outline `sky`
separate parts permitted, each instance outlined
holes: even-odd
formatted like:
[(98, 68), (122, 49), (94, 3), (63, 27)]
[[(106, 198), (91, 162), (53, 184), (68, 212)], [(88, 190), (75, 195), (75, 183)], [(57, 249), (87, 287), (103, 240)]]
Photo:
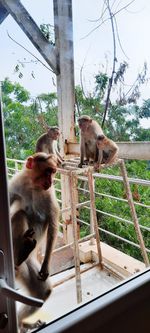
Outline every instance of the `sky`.
[[(92, 91), (94, 83), (94, 77), (98, 72), (107, 70), (108, 75), (111, 71), (113, 55), (112, 38), (110, 20), (106, 20), (99, 28), (92, 32), (99, 23), (99, 19), (103, 8), (103, 0), (72, 0), (73, 4), (73, 24), (75, 81), (76, 85), (80, 83), (80, 70), (83, 65), (83, 81), (85, 92)], [(38, 52), (31, 43), (10, 15), (9, 15), (0, 26), (0, 41), (1, 49), (0, 56), (1, 60), (0, 69), (0, 81), (7, 77), (13, 81), (18, 82), (31, 92), (32, 97), (44, 92), (51, 92), (56, 90), (55, 83), (55, 77), (50, 71), (40, 64), (30, 63), (31, 59), (33, 62), (35, 59), (29, 55), (26, 51), (16, 44), (8, 37), (8, 33), (19, 43), (20, 43), (31, 52), (35, 54), (38, 58), (45, 62)], [(119, 12), (116, 17), (120, 40), (123, 51), (117, 42), (117, 56), (118, 64), (124, 61), (128, 61), (129, 67), (125, 79), (127, 89), (129, 89), (137, 77), (137, 73), (141, 70), (145, 61), (148, 63), (148, 75), (150, 78), (150, 44), (149, 40), (150, 26), (150, 0), (135, 0), (129, 7)], [(23, 4), (29, 12), (38, 25), (45, 23), (49, 23), (53, 25), (53, 0), (22, 0)], [(114, 12), (126, 6), (131, 0), (110, 0)], [(18, 61), (26, 62), (25, 66), (22, 70), (23, 74), (23, 78), (19, 79), (17, 74), (13, 73)], [(150, 97), (150, 81), (142, 89), (141, 101)], [(35, 79), (30, 75), (33, 70)]]

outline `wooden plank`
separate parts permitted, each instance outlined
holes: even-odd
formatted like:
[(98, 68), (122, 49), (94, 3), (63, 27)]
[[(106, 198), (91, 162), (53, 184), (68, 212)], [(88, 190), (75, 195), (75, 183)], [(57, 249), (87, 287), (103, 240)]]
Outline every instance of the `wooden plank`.
[(25, 33), (32, 43), (40, 53), (52, 69), (56, 75), (57, 74), (60, 73), (59, 72), (57, 60), (57, 56), (55, 48), (47, 41), (45, 37), (42, 33), (37, 25), (23, 5), (22, 5), (20, 1), (12, 0), (0, 0), (1, 5), (6, 8), (6, 9), (12, 16), (18, 24), (20, 27)]

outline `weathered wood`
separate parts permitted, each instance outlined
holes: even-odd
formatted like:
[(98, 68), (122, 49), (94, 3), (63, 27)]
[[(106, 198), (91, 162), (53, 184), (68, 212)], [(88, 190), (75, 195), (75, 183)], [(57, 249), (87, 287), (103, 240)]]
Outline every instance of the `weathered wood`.
[(92, 218), (93, 228), (95, 232), (95, 236), (96, 240), (98, 255), (100, 268), (103, 269), (102, 256), (102, 254), (100, 244), (100, 239), (98, 225), (96, 211), (95, 202), (94, 187), (92, 171), (90, 167), (89, 167), (87, 175), (88, 176), (88, 180), (90, 196), (90, 198), (91, 214)]
[[(58, 118), (59, 126), (61, 130), (60, 141), (60, 149), (62, 156), (65, 152), (65, 146), (67, 141), (75, 142), (74, 123), (74, 106), (75, 102), (74, 83), (74, 72), (73, 49), (73, 38), (72, 15), (72, 0), (54, 0), (54, 16), (55, 38), (55, 44), (58, 51), (58, 62), (60, 70), (60, 73), (57, 77), (57, 84), (58, 106)], [(63, 175), (61, 176), (62, 196), (62, 207), (64, 208), (71, 205), (70, 198), (69, 181), (67, 176)], [(67, 222), (71, 219), (70, 218), (68, 212), (63, 212), (64, 230), (64, 236), (69, 242), (73, 239), (73, 235), (72, 224)]]
[(74, 247), (74, 251), (75, 267), (76, 285), (77, 298), (77, 302), (80, 303), (82, 302), (82, 292), (81, 285), (80, 266), (80, 259), (79, 255), (78, 238), (77, 225), (76, 206), (76, 174), (72, 172), (70, 172), (69, 180), (70, 184), (71, 198), (71, 207), (72, 223), (73, 229)]
[(0, 0), (0, 4), (9, 12), (18, 24), (20, 27), (25, 33), (32, 43), (40, 53), (52, 69), (56, 75), (60, 72), (59, 71), (57, 60), (57, 54), (55, 49), (45, 37), (42, 33), (37, 25), (20, 1), (16, 0)]
[(126, 194), (128, 202), (133, 220), (136, 233), (138, 241), (139, 241), (141, 252), (146, 266), (148, 267), (149, 265), (149, 259), (146, 251), (144, 242), (142, 234), (140, 228), (136, 212), (133, 200), (132, 193), (130, 187), (129, 180), (128, 182), (128, 177), (125, 165), (123, 160), (120, 160), (119, 163), (121, 171), (123, 177), (124, 187), (125, 185)]
[(9, 14), (9, 13), (4, 6), (0, 3), (0, 25), (2, 23)]
[(59, 114), (58, 113), (59, 126), (61, 130), (60, 147), (62, 154), (65, 149), (65, 143), (69, 141), (75, 142), (74, 121), (74, 107), (75, 103), (74, 80), (74, 66), (73, 43), (73, 36), (72, 13), (72, 0), (54, 0), (54, 15), (55, 37), (55, 42), (58, 52), (58, 60), (60, 71), (60, 73), (57, 77), (58, 106)]
[[(119, 275), (120, 274), (124, 277), (128, 277), (139, 272), (141, 272), (145, 270), (145, 264), (142, 262), (118, 250), (103, 242), (101, 242), (101, 247), (103, 255), (103, 259), (104, 267), (105, 269), (105, 264), (108, 264), (110, 268), (114, 269), (118, 274)], [(97, 245), (90, 245), (89, 241), (88, 241), (81, 244), (80, 245), (79, 251), (82, 262), (86, 263), (92, 260), (97, 261), (98, 257)]]

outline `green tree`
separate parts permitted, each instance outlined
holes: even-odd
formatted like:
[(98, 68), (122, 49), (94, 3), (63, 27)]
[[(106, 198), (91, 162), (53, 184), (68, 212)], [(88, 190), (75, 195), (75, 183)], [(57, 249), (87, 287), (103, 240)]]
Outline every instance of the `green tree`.
[(2, 86), (3, 102), (3, 108), (5, 129), (6, 149), (7, 157), (11, 158), (20, 159), (24, 159), (35, 151), (35, 146), (37, 138), (43, 133), (43, 129), (39, 120), (39, 116), (41, 113), (44, 120), (49, 125), (53, 125), (57, 124), (57, 113), (56, 94), (54, 93), (46, 95), (41, 95), (35, 100), (31, 99), (30, 93), (19, 84), (17, 83), (12, 83), (7, 77), (3, 82)]
[[(150, 129), (144, 129), (141, 125), (141, 119), (150, 119), (150, 99), (146, 100), (140, 108), (137, 104), (132, 101), (128, 102), (128, 98), (124, 98), (124, 102), (121, 104), (120, 99), (110, 103), (109, 108), (109, 112), (107, 117), (105, 121), (105, 125), (104, 132), (112, 139), (116, 141), (127, 141), (132, 140), (136, 141), (149, 140), (150, 136)], [(97, 121), (101, 126), (103, 117), (105, 101), (104, 97), (107, 89), (108, 79), (107, 74), (100, 73), (95, 76), (95, 85), (92, 92), (90, 92), (86, 97), (80, 86), (76, 86), (76, 100), (77, 110), (79, 115), (87, 114)], [(119, 72), (118, 76), (122, 78), (123, 74)], [(117, 77), (116, 85), (119, 79)]]

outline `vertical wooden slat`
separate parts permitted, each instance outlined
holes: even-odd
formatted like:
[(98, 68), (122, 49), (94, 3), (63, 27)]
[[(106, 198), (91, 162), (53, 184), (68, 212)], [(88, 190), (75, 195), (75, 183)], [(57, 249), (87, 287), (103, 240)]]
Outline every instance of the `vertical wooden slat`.
[(136, 233), (138, 241), (139, 241), (140, 246), (142, 255), (146, 266), (149, 266), (149, 261), (148, 256), (146, 251), (144, 242), (142, 234), (140, 229), (136, 212), (133, 199), (132, 194), (130, 187), (130, 186), (126, 169), (125, 164), (123, 160), (119, 160), (118, 164), (119, 163), (122, 175), (125, 188), (128, 202), (133, 220)]
[(82, 292), (81, 285), (80, 266), (80, 259), (79, 255), (78, 238), (77, 225), (76, 206), (76, 183), (77, 178), (75, 173), (74, 172), (70, 172), (69, 180), (70, 182), (71, 201), (71, 208), (73, 227), (74, 246), (74, 255), (75, 265), (76, 283), (77, 301), (78, 303), (82, 302)]
[(102, 260), (102, 256), (100, 242), (100, 238), (99, 234), (97, 218), (96, 214), (95, 199), (94, 190), (93, 183), (94, 185), (92, 171), (90, 167), (89, 168), (87, 173), (89, 185), (90, 197), (90, 203), (92, 219), (93, 224), (95, 233), (97, 247), (99, 262), (101, 270), (103, 267)]

